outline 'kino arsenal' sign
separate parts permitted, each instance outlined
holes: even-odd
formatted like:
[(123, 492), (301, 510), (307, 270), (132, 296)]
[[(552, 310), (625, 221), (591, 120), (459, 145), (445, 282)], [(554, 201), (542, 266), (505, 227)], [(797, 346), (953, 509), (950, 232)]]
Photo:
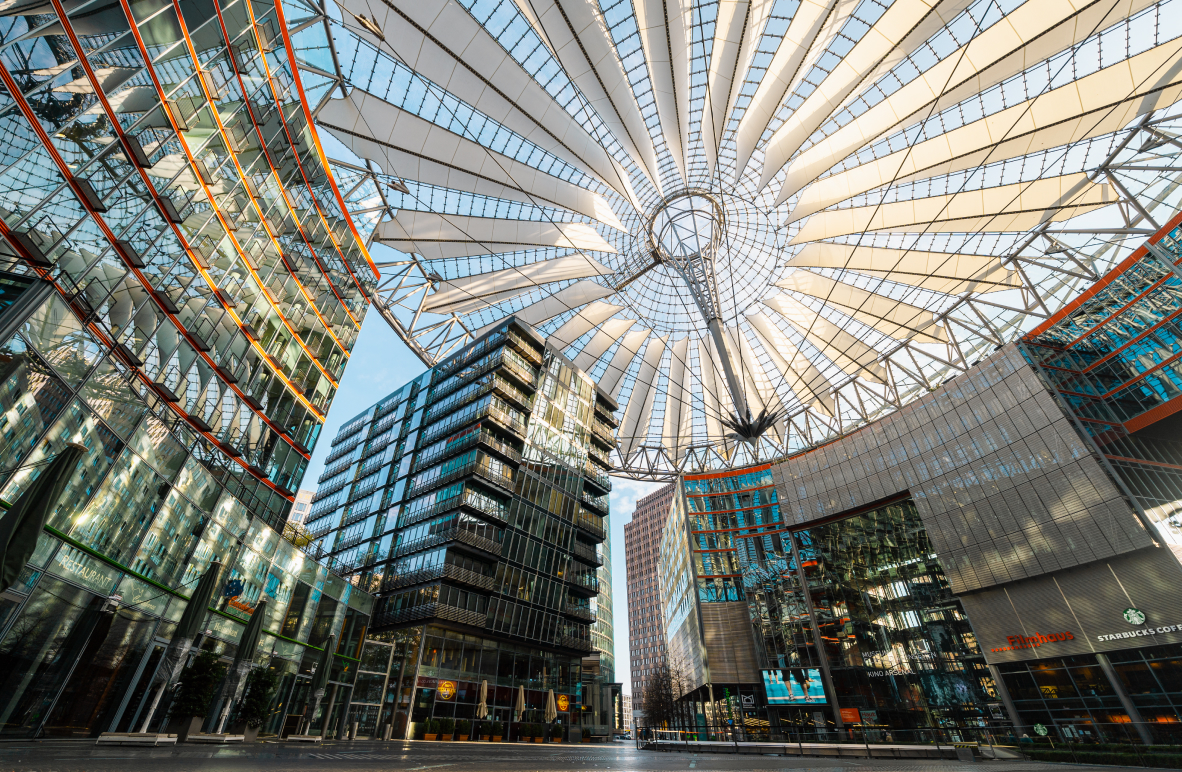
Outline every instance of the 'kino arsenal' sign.
[(1045, 643), (1073, 640), (1074, 636), (1072, 632), (1067, 631), (1048, 635), (1037, 633), (1032, 636), (1011, 635), (1006, 638), (1010, 645), (1005, 647), (999, 647), (991, 649), (992, 652), (1004, 652), (1038, 647)]

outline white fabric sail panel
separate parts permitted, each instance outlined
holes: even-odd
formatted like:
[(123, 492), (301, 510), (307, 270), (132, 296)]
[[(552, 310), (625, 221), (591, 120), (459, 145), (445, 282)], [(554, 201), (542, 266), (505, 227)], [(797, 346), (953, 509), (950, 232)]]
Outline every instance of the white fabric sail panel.
[(980, 294), (1022, 286), (1017, 271), (1007, 270), (998, 256), (933, 252), (852, 245), (820, 241), (809, 243), (787, 262), (787, 266), (799, 268), (823, 268), (840, 269), (881, 276), (891, 281), (947, 294), (959, 294), (970, 290)]
[[(590, 280), (582, 280), (568, 286), (553, 294), (548, 295), (512, 314), (518, 319), (536, 327), (563, 313), (615, 294), (614, 290)], [(495, 321), (472, 333), (473, 338), (478, 337), (492, 329), (499, 323)]]
[[(688, 126), (689, 101), (686, 15), (692, 11), (690, 0), (635, 0), (633, 6), (658, 115), (667, 147), (683, 180), (686, 176), (685, 144), (688, 132), (683, 132), (679, 108), (684, 100), (684, 120)], [(679, 84), (683, 87), (684, 95), (678, 93)], [(683, 67), (685, 72), (674, 72), (679, 66)]]
[(617, 434), (621, 456), (627, 457), (639, 446), (645, 443), (648, 435), (657, 388), (659, 367), (669, 336), (655, 337), (650, 339), (643, 358)]
[(602, 18), (595, 5), (584, 0), (531, 0), (525, 4), (536, 10), (538, 24), (564, 69), (626, 151), (660, 190), (659, 170), (655, 149), (623, 67)]
[(786, 407), (745, 333), (741, 328), (727, 328), (727, 333), (739, 360), (747, 396), (748, 405), (753, 417), (759, 413), (751, 396), (757, 396), (761, 409), (766, 409), (770, 413), (779, 413), (779, 418), (770, 430), (779, 442), (786, 439)]
[(1176, 40), (1022, 103), (891, 154), (821, 180), (807, 187), (788, 221), (792, 221), (888, 183), (955, 172), (1008, 159), (1102, 135), (1124, 128), (1139, 116), (1176, 103), (1182, 95), (1182, 40)]
[(386, 36), (382, 43), (360, 29), (356, 33), (381, 49), (391, 50), (413, 70), (496, 121), (624, 194), (606, 151), (571, 114), (561, 107), (456, 0), (392, 0), (388, 3), (371, 3), (366, 0), (341, 0), (346, 10), (372, 18)]
[(623, 385), (625, 376), (633, 360), (644, 345), (652, 331), (645, 328), (638, 328), (625, 335), (600, 379), (598, 385), (617, 400)]
[(563, 351), (588, 332), (605, 321), (619, 311), (623, 310), (623, 306), (614, 305), (601, 301), (597, 301), (582, 309), (567, 321), (548, 337), (548, 341), (559, 351)]
[(879, 19), (832, 68), (826, 77), (770, 138), (765, 149), (763, 172), (759, 187), (763, 188), (801, 146), (864, 80), (865, 76), (895, 49), (911, 29), (930, 13), (939, 0), (895, 0)]
[(721, 438), (721, 452), (725, 458), (730, 458), (732, 444), (725, 438), (729, 429), (722, 424), (722, 418), (732, 418), (733, 406), (725, 384), (724, 376), (717, 367), (718, 355), (711, 336), (708, 332), (697, 341), (698, 360), (700, 364), (700, 383), (707, 436), (713, 438)]
[(833, 385), (825, 375), (819, 371), (811, 361), (801, 353), (782, 330), (765, 313), (757, 312), (747, 316), (746, 320), (761, 340), (773, 363), (801, 402), (830, 417), (834, 416), (835, 404), (832, 395)]
[(1085, 173), (1079, 173), (984, 189), (883, 204), (818, 212), (808, 218), (790, 243), (797, 244), (867, 231), (888, 230), (910, 232), (997, 232), (1026, 231), (1044, 222), (1065, 220), (1095, 208), (1113, 203), (1117, 199), (1107, 184), (1092, 184)]
[(1084, 40), (1098, 30), (1153, 4), (1153, 0), (1100, 0), (1081, 8), (1070, 0), (1027, 1), (1009, 14), (1005, 22), (993, 25), (911, 81), (849, 123), (802, 152), (789, 165), (778, 200), (786, 200), (839, 161), (877, 138), (894, 132), (905, 123), (939, 111), (985, 90), (1039, 62)]
[[(354, 89), (347, 98), (330, 100), (319, 112), (319, 123), (329, 130), (340, 129), (333, 134), (358, 154), (379, 164), (385, 172), (399, 177), (466, 191), (532, 203), (547, 202), (593, 218), (620, 230), (624, 229), (606, 201), (598, 194), (544, 173), (451, 132), (359, 89)], [(506, 193), (514, 190), (520, 192), (516, 197)], [(364, 138), (372, 138), (377, 144), (366, 142)]]
[[(744, 28), (725, 109), (722, 114), (723, 126), (729, 121), (731, 113), (735, 106), (745, 81), (744, 74), (748, 72), (758, 52), (758, 47), (769, 17), (775, 5), (775, 0), (751, 0), (747, 10)], [(715, 144), (716, 148), (721, 142), (721, 135)]]
[(887, 370), (878, 362), (879, 352), (863, 343), (852, 335), (788, 295), (782, 293), (762, 300), (764, 305), (775, 311), (803, 335), (831, 361), (849, 375), (858, 376), (880, 383), (886, 383)]
[(691, 371), (689, 364), (689, 337), (684, 337), (675, 341), (672, 345), (662, 433), (662, 444), (674, 459), (679, 461), (684, 453), (686, 446), (692, 443), (691, 421), (692, 415)]
[(611, 318), (604, 323), (579, 354), (572, 360), (576, 367), (586, 372), (590, 372), (594, 365), (607, 351), (614, 344), (622, 338), (624, 334), (636, 324), (636, 320), (623, 318)]
[(761, 136), (802, 69), (802, 65), (838, 6), (848, 7), (847, 13), (857, 4), (851, 0), (802, 0), (791, 20), (787, 31), (762, 78), (738, 125), (735, 136), (737, 157), (736, 178), (741, 176)]
[(736, 74), (747, 71), (736, 69), (744, 37), (750, 2), (746, 0), (719, 0), (707, 77), (707, 87), (701, 122), (702, 141), (706, 159), (708, 174), (713, 174), (717, 161), (717, 153), (729, 113), (729, 99)]
[(615, 253), (616, 249), (591, 226), (585, 223), (523, 220), (440, 214), (403, 209), (394, 218), (380, 223), (377, 228), (377, 240), (404, 252), (419, 254), (425, 259), (505, 253), (538, 248), (552, 248)]
[(572, 255), (469, 276), (460, 277), (439, 282), (434, 293), (429, 296), (423, 310), (438, 313), (443, 309), (463, 302), (510, 292), (524, 292), (547, 283), (610, 274), (610, 270), (593, 259), (580, 255)]
[(803, 269), (797, 270), (775, 284), (779, 287), (820, 299), (831, 305), (839, 306), (841, 311), (862, 323), (899, 340), (914, 337), (918, 342), (933, 343), (947, 343), (947, 336), (943, 328), (936, 326), (936, 316), (926, 309)]

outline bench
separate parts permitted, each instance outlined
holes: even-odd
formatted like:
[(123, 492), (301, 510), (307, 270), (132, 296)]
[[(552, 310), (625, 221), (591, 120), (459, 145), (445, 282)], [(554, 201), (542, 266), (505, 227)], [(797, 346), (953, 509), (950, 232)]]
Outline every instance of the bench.
[(149, 733), (133, 733), (103, 732), (97, 740), (95, 745), (113, 745), (146, 746), (175, 745), (177, 741), (177, 734)]

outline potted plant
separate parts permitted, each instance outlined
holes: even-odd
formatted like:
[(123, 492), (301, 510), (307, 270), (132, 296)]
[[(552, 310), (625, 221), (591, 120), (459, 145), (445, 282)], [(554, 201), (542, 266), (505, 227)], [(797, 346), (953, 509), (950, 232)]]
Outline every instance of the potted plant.
[(466, 741), (469, 739), (470, 721), (462, 719), (456, 722), (455, 732), (460, 741)]
[(491, 733), (493, 742), (502, 742), (504, 725), (499, 720), (492, 723)]
[(452, 740), (455, 721), (451, 718), (444, 718), (440, 720), (441, 732), (441, 739), (444, 741), (448, 741)]
[(211, 651), (202, 651), (181, 674), (179, 684), (169, 711), (170, 718), (180, 742), (185, 741), (189, 734), (198, 734), (226, 670), (225, 664), (220, 662), (217, 654)]
[(518, 727), (518, 736), (520, 741), (529, 742), (532, 738), (532, 724), (521, 722)]
[(544, 724), (534, 724), (534, 733), (533, 738), (535, 743), (543, 743), (545, 739), (546, 729)]
[(439, 730), (439, 721), (435, 719), (428, 719), (425, 723), (425, 728), (424, 739), (428, 741), (434, 741), (438, 738)]
[(491, 735), (491, 724), (487, 721), (477, 721), (475, 723), (474, 736), (478, 736), (481, 741), (489, 742)]
[(551, 736), (551, 742), (561, 742), (563, 738), (563, 728), (561, 724), (555, 723), (551, 728), (550, 732)]
[(251, 670), (246, 680), (245, 693), (238, 706), (237, 713), (239, 723), (243, 724), (244, 742), (255, 742), (262, 724), (268, 717), (270, 712), (270, 704), (279, 681), (279, 677), (277, 673), (267, 668), (256, 668)]

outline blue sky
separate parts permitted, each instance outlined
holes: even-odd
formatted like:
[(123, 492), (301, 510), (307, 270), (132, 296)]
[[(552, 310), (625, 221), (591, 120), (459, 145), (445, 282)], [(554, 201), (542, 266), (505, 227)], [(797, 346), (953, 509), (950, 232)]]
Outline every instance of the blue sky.
[[(314, 490), (330, 448), (331, 440), (344, 423), (424, 371), (425, 367), (389, 327), (376, 311), (371, 310), (367, 315), (350, 360), (331, 407), (305, 477), (303, 487)], [(623, 525), (630, 520), (636, 499), (656, 489), (657, 484), (614, 478), (611, 496), (611, 514), (614, 623), (617, 681), (622, 682), (624, 693), (630, 693), (631, 687), (628, 670), (629, 646), (627, 623), (627, 586), (624, 555)]]

